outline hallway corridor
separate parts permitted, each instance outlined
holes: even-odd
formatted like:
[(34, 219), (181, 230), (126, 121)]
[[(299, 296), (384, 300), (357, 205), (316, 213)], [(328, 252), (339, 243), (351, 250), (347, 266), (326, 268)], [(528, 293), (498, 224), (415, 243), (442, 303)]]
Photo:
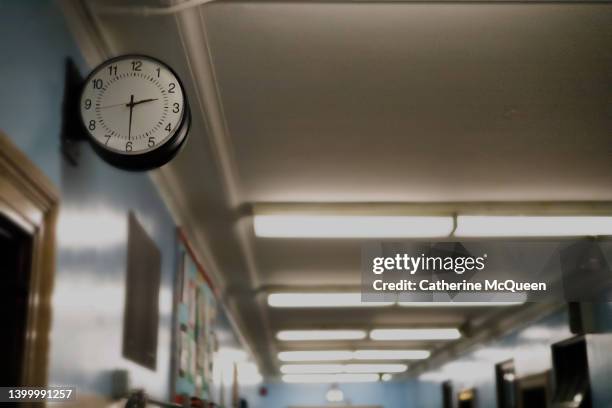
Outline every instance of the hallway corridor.
[(165, 407), (283, 408), (612, 408), (612, 32), (611, 1), (369, 1), (215, 0), (0, 0), (0, 277), (2, 334), (0, 340), (0, 406), (115, 408)]

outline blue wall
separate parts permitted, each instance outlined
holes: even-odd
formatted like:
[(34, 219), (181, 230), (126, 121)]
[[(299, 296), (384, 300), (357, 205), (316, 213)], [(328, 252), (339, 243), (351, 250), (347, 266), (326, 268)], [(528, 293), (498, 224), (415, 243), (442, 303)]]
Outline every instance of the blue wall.
[[(85, 75), (86, 69), (78, 50), (69, 33), (60, 11), (51, 0), (8, 1), (0, 2), (0, 75), (2, 82), (0, 89), (0, 129), (44, 171), (61, 192), (61, 203), (57, 240), (57, 268), (54, 287), (49, 379), (51, 384), (75, 384), (80, 394), (108, 394), (110, 390), (110, 370), (122, 368), (129, 370), (134, 386), (146, 388), (154, 397), (167, 398), (169, 389), (172, 295), (176, 261), (176, 242), (173, 221), (147, 174), (131, 174), (113, 169), (97, 158), (88, 145), (83, 145), (81, 164), (73, 168), (63, 160), (59, 150), (65, 57), (73, 57)], [(122, 357), (122, 335), (125, 286), (127, 215), (131, 209), (162, 251), (162, 273), (159, 304), (160, 316), (158, 339), (157, 369), (153, 371), (134, 364)]]
[[(293, 406), (327, 406), (325, 395), (330, 388), (330, 384), (297, 384), (271, 383), (266, 385), (269, 393), (264, 397), (259, 396), (255, 389), (248, 389), (243, 393), (249, 401), (249, 408), (285, 408)], [(406, 384), (402, 382), (386, 382), (384, 383), (339, 384), (339, 388), (343, 391), (345, 400), (353, 405), (365, 405), (380, 406), (384, 408), (406, 408)]]

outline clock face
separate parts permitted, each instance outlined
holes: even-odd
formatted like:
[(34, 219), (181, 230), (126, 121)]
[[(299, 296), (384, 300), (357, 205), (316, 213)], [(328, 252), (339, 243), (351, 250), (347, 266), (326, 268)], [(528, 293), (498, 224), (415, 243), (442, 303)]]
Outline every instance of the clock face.
[(170, 143), (180, 134), (184, 139), (188, 106), (181, 83), (173, 71), (161, 62), (151, 58), (142, 56), (123, 56), (108, 61), (100, 65), (90, 74), (84, 86), (80, 101), (81, 117), (85, 128), (98, 148), (108, 154), (129, 157), (150, 155), (158, 150), (177, 143)]

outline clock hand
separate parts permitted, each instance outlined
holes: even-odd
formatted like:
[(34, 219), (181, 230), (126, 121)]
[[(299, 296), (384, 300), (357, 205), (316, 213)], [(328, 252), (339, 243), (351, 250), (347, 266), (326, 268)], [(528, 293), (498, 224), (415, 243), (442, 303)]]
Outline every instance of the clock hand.
[[(146, 99), (135, 102), (131, 105), (133, 106), (144, 103), (154, 101), (159, 99), (157, 98), (149, 98), (151, 99)], [(130, 105), (125, 105), (128, 106)]]
[(100, 109), (104, 109), (113, 107), (127, 105), (125, 106), (129, 106), (124, 103), (120, 103), (116, 104), (108, 105), (100, 107)]
[(131, 132), (132, 118), (134, 103), (134, 95), (131, 95), (130, 102), (125, 106), (128, 106), (130, 108), (129, 117), (129, 124), (128, 135), (128, 139), (131, 140)]

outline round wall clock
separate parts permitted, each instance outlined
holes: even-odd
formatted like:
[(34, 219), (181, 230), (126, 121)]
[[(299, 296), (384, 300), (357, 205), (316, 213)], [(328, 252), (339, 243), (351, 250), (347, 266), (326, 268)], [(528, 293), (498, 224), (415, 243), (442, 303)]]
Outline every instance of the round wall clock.
[(129, 170), (148, 170), (161, 166), (174, 157), (186, 139), (190, 123), (190, 113), (185, 92), (181, 82), (173, 70), (163, 63), (150, 57), (135, 55), (127, 55), (111, 59), (96, 67), (86, 80), (80, 97), (80, 111), (83, 125), (95, 149), (104, 160), (117, 167)]

